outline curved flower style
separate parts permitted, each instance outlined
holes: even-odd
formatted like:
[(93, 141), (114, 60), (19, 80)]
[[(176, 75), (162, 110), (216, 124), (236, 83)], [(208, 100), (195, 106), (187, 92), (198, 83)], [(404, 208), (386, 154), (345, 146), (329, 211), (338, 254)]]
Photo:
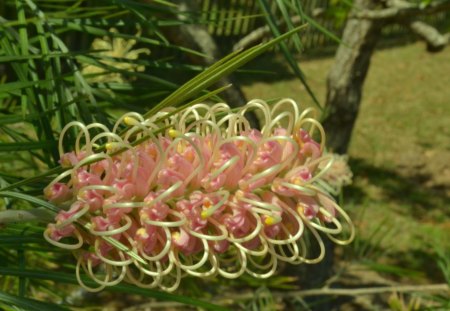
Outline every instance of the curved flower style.
[[(284, 99), (270, 108), (264, 101), (254, 100), (238, 110), (232, 110), (225, 104), (208, 105), (198, 104), (180, 111), (170, 110), (161, 112), (147, 119), (136, 113), (128, 113), (121, 117), (111, 131), (101, 124), (84, 125), (78, 122), (71, 122), (62, 131), (59, 146), (62, 166), (69, 168), (54, 180), (45, 190), (46, 198), (64, 208), (56, 217), (55, 224), (49, 224), (44, 235), (49, 242), (59, 247), (72, 250), (77, 258), (77, 278), (84, 288), (93, 291), (117, 284), (123, 280), (145, 287), (173, 291), (178, 287), (183, 276), (207, 277), (218, 274), (226, 278), (236, 278), (246, 273), (259, 278), (267, 278), (275, 273), (279, 260), (295, 264), (320, 262), (325, 253), (320, 231), (339, 244), (347, 244), (354, 238), (354, 230), (350, 219), (327, 192), (323, 177), (333, 163), (333, 157), (324, 153), (325, 136), (321, 125), (312, 117), (314, 110), (307, 109), (300, 113), (294, 100)], [(262, 112), (265, 124), (261, 131), (251, 128), (244, 115), (247, 111), (256, 109)], [(73, 152), (65, 153), (63, 147), (64, 134), (73, 127), (80, 129)], [(99, 286), (92, 288), (84, 284), (81, 277), (84, 272)], [(341, 239), (337, 237), (343, 230), (342, 219), (350, 229), (349, 237)], [(318, 244), (318, 254), (311, 254), (311, 243)], [(94, 152), (101, 143), (106, 143), (102, 152)]]

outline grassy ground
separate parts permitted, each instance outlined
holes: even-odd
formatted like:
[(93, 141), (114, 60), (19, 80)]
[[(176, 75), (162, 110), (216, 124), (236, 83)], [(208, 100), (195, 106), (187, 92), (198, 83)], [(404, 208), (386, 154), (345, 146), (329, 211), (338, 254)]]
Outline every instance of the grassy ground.
[[(436, 250), (450, 250), (450, 47), (438, 54), (428, 54), (423, 44), (417, 43), (405, 46), (381, 50), (374, 55), (365, 86), (360, 114), (355, 127), (349, 152), (351, 165), (355, 176), (353, 185), (345, 191), (346, 207), (352, 211), (358, 226), (359, 241), (352, 246), (353, 259), (363, 259), (404, 268), (390, 273), (398, 275), (396, 279), (407, 283), (442, 282), (444, 278), (437, 265)], [(277, 59), (267, 58), (259, 62), (281, 74), (261, 76), (253, 79), (242, 78), (246, 97), (269, 99), (281, 97), (291, 97), (301, 104), (310, 105), (310, 101), (299, 81), (294, 79)], [(324, 101), (327, 73), (333, 61), (332, 57), (316, 60), (300, 61), (300, 65), (320, 100)], [(370, 236), (378, 229), (375, 238)]]

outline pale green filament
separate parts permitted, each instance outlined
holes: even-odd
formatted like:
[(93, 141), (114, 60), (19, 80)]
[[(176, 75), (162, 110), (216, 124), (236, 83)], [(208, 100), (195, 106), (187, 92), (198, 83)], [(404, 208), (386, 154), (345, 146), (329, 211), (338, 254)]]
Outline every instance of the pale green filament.
[(114, 202), (116, 203), (112, 203), (103, 205), (103, 210), (105, 211), (109, 209), (115, 208), (124, 209), (133, 208), (137, 208), (146, 206), (146, 203), (144, 202)]
[(220, 233), (220, 235), (210, 235), (195, 231), (189, 228), (188, 227), (184, 228), (189, 234), (198, 238), (203, 239), (209, 241), (221, 241), (226, 240), (228, 236), (228, 232), (225, 226), (220, 224), (220, 223), (213, 218), (209, 218), (207, 222), (212, 224), (217, 228)]
[(243, 237), (237, 238), (231, 233), (233, 232), (229, 232), (229, 236), (228, 240), (236, 244), (239, 243), (243, 243), (251, 240), (260, 234), (260, 232), (262, 228), (262, 223), (260, 218), (259, 215), (252, 211), (249, 213), (251, 213), (256, 221), (256, 223), (255, 227), (249, 235)]
[(161, 240), (161, 238), (159, 235), (158, 238), (159, 242), (163, 245), (164, 245), (164, 247), (160, 252), (160, 253), (154, 256), (150, 256), (143, 251), (145, 250), (141, 250), (140, 252), (143, 258), (150, 261), (158, 261), (169, 253), (171, 245), (171, 234), (170, 230), (166, 227), (161, 227), (164, 231), (166, 239), (164, 244)]
[(164, 191), (154, 199), (149, 202), (146, 202), (146, 206), (151, 206), (160, 202), (169, 197), (179, 188), (183, 185), (183, 182), (182, 181), (178, 181), (166, 190)]
[(136, 269), (140, 272), (139, 280), (135, 278), (131, 269), (127, 269), (127, 274), (126, 279), (131, 283), (139, 287), (152, 289), (158, 286), (161, 280), (161, 277), (157, 276), (156, 277), (152, 277), (152, 282), (150, 283), (145, 283), (141, 282), (143, 281), (145, 277), (149, 277), (139, 268)]
[(62, 228), (69, 224), (73, 223), (74, 222), (85, 214), (89, 211), (90, 207), (88, 204), (84, 204), (82, 209), (72, 215), (72, 216), (65, 220), (60, 222), (57, 222), (55, 225), (56, 228)]
[(245, 253), (250, 255), (263, 257), (264, 256), (268, 253), (268, 244), (266, 240), (260, 235), (256, 236), (258, 237), (255, 237), (259, 239), (261, 243), (260, 245), (260, 249), (255, 249), (257, 250), (251, 249), (249, 249), (243, 245), (242, 244), (244, 243), (235, 243), (236, 246), (244, 251)]
[(95, 275), (95, 274), (92, 270), (92, 261), (88, 258), (87, 265), (87, 271), (89, 276), (92, 280), (98, 284), (106, 286), (112, 286), (116, 285), (121, 282), (124, 278), (126, 274), (126, 267), (122, 266), (121, 268), (121, 272), (119, 276), (116, 280), (109, 280), (112, 279), (113, 271), (112, 271), (114, 266), (108, 265), (106, 263), (105, 268), (106, 272), (106, 276), (105, 280), (98, 279)]
[[(267, 125), (271, 123), (272, 119), (272, 118), (269, 107), (265, 101), (257, 99), (253, 99), (255, 100), (252, 100), (240, 110), (239, 114), (242, 116), (250, 109), (253, 108), (259, 109), (263, 112), (264, 116), (264, 122), (261, 123)], [(267, 137), (271, 134), (265, 131), (265, 127), (263, 127), (261, 131), (264, 137)]]
[(132, 221), (129, 216), (125, 215), (124, 216), (126, 221), (124, 225), (118, 228), (116, 228), (104, 231), (99, 231), (92, 229), (93, 225), (89, 223), (90, 224), (86, 224), (86, 226), (90, 232), (94, 235), (99, 236), (111, 236), (115, 235), (120, 234), (126, 231), (131, 227), (132, 223)]
[(170, 254), (173, 254), (175, 260), (175, 264), (188, 273), (188, 275), (191, 270), (196, 270), (203, 266), (208, 258), (209, 252), (209, 246), (207, 241), (203, 239), (200, 239), (203, 245), (203, 253), (201, 258), (197, 263), (189, 265), (185, 264), (183, 264), (180, 260), (178, 256), (178, 252), (174, 251)]
[[(78, 258), (76, 268), (76, 276), (77, 280), (81, 287), (90, 292), (98, 292), (102, 290), (107, 286), (105, 285), (99, 284), (99, 286), (97, 287), (90, 287), (85, 284), (82, 280), (80, 273), (80, 267), (81, 265), (83, 269), (86, 274), (90, 276), (87, 270), (86, 265), (83, 260), (83, 256), (81, 253)], [(110, 273), (108, 273), (107, 275), (106, 273), (105, 281), (108, 281), (110, 277)]]
[(228, 201), (229, 195), (230, 195), (228, 191), (222, 190), (224, 191), (219, 191), (214, 194), (216, 194), (222, 197), (220, 201), (214, 205), (212, 206), (205, 206), (205, 202), (204, 205), (203, 203), (204, 209), (201, 213), (202, 220), (203, 219), (205, 219), (211, 216), (221, 207)]
[(341, 240), (337, 239), (330, 235), (327, 236), (331, 239), (331, 240), (337, 244), (342, 245), (346, 245), (352, 242), (355, 236), (355, 228), (350, 218), (344, 210), (337, 204), (332, 200), (329, 200), (330, 202), (333, 206), (338, 212), (338, 214), (342, 216), (347, 223), (348, 226), (350, 231), (349, 237), (345, 240)]
[[(278, 259), (283, 261), (286, 262), (292, 263), (294, 264), (298, 262), (299, 253), (299, 249), (297, 243), (293, 242), (294, 243), (290, 243), (282, 245), (269, 245), (269, 252)], [(292, 255), (291, 256), (287, 255), (284, 249), (284, 248), (288, 248)], [(278, 253), (275, 249), (276, 247), (279, 251)]]
[[(86, 143), (85, 147), (87, 148), (89, 152), (93, 152), (91, 147), (89, 131), (83, 123), (76, 121), (72, 121), (67, 124), (62, 130), (60, 134), (60, 137), (58, 145), (58, 149), (59, 153), (61, 156), (65, 153), (63, 147), (63, 140), (66, 133), (72, 126), (76, 126), (80, 128), (82, 131), (85, 137), (85, 141)], [(81, 150), (79, 144), (78, 145), (79, 140), (77, 138), (77, 143), (75, 146), (75, 151), (77, 155), (79, 154)]]
[(321, 152), (324, 150), (326, 142), (326, 137), (325, 132), (322, 126), (317, 120), (311, 118), (308, 118), (304, 119), (300, 119), (299, 122), (299, 127), (301, 127), (305, 124), (307, 123), (311, 123), (311, 128), (309, 131), (309, 132), (311, 136), (314, 134), (314, 130), (317, 128), (319, 130), (320, 134), (320, 150)]
[(82, 247), (84, 242), (83, 238), (79, 232), (75, 227), (74, 232), (74, 233), (77, 239), (77, 243), (73, 244), (61, 243), (63, 242), (56, 241), (50, 238), (50, 233), (48, 232), (52, 229), (47, 228), (44, 232), (43, 236), (49, 243), (54, 245), (60, 248), (70, 250), (74, 250), (78, 249)]
[(160, 227), (179, 227), (183, 225), (187, 222), (186, 216), (185, 215), (181, 213), (171, 209), (168, 213), (174, 215), (180, 219), (176, 221), (169, 221), (153, 220), (145, 218), (143, 221), (144, 223)]
[(311, 196), (315, 196), (317, 192), (310, 188), (310, 185), (304, 186), (306, 187), (286, 182), (282, 182), (280, 185), (284, 187), (296, 190), (302, 195)]
[(331, 155), (327, 155), (313, 161), (308, 164), (310, 166), (315, 166), (319, 164), (320, 162), (324, 161), (329, 160), (324, 168), (320, 170), (320, 172), (316, 174), (310, 179), (306, 181), (305, 180), (305, 184), (310, 184), (314, 182), (324, 175), (331, 167), (333, 165), (334, 161), (334, 157)]
[(276, 126), (280, 127), (283, 125), (279, 122), (284, 118), (288, 118), (288, 123), (286, 127), (287, 136), (288, 134), (289, 136), (292, 132), (293, 127), (295, 122), (292, 113), (286, 111), (284, 112), (283, 112), (278, 115), (272, 121), (267, 127), (267, 131), (273, 133), (273, 127)]
[[(271, 114), (272, 115), (277, 115), (276, 113), (279, 108), (287, 105), (292, 108), (293, 111), (288, 113), (294, 118), (292, 125), (293, 126), (298, 123), (297, 122), (299, 117), (299, 109), (297, 103), (291, 99), (283, 99), (279, 101), (272, 107)], [(292, 127), (288, 127), (288, 131), (287, 131), (289, 134), (292, 133), (293, 128)], [(279, 109), (282, 111), (287, 111), (284, 109)]]
[(336, 217), (332, 216), (331, 213), (322, 207), (320, 207), (319, 210), (321, 213), (327, 217), (331, 218), (331, 222), (337, 227), (335, 228), (330, 228), (323, 226), (321, 220), (318, 224), (312, 221), (309, 222), (309, 224), (318, 230), (329, 234), (338, 234), (342, 232), (342, 226)]
[[(237, 257), (239, 264), (240, 268), (236, 271), (234, 272), (226, 271), (222, 268), (221, 267), (228, 265), (226, 264), (233, 266), (231, 267), (236, 267), (236, 258), (232, 257), (228, 260), (222, 258), (218, 258), (218, 273), (222, 276), (226, 278), (233, 279), (235, 279), (239, 277), (245, 272), (247, 265), (247, 257), (244, 251), (239, 248), (236, 247), (235, 252), (236, 250), (238, 255)], [(224, 264), (219, 264), (220, 260), (221, 259), (223, 260), (221, 261), (226, 263)], [(225, 256), (223, 255), (217, 255), (217, 257), (221, 256)]]
[(324, 258), (325, 254), (325, 246), (323, 241), (319, 234), (310, 224), (309, 220), (301, 214), (300, 213), (300, 217), (301, 217), (311, 233), (312, 233), (318, 244), (320, 251), (319, 255), (315, 258), (307, 258), (299, 256), (305, 263), (311, 264), (320, 262)]
[(125, 119), (125, 118), (129, 117), (137, 119), (141, 122), (145, 121), (144, 120), (144, 118), (139, 113), (133, 112), (128, 112), (130, 113), (126, 113), (119, 118), (116, 122), (114, 126), (112, 132), (116, 134), (120, 126), (124, 123), (126, 124)]
[(130, 265), (133, 261), (133, 258), (125, 259), (125, 256), (122, 251), (118, 250), (114, 248), (119, 255), (121, 259), (120, 261), (114, 260), (109, 259), (103, 256), (99, 248), (99, 244), (102, 239), (98, 238), (96, 238), (94, 244), (94, 249), (96, 256), (97, 256), (105, 263), (114, 266), (126, 266)]
[[(274, 256), (269, 252), (267, 256), (264, 258), (269, 258), (269, 262), (265, 265), (257, 264), (259, 263), (255, 262), (252, 256), (248, 256), (248, 258), (250, 265), (247, 266), (246, 271), (247, 273), (256, 278), (265, 279), (270, 277), (275, 273), (277, 266), (277, 258)], [(260, 270), (266, 270), (269, 268), (271, 269), (266, 272), (261, 272), (261, 273), (253, 271), (249, 268), (251, 264), (253, 266)], [(257, 257), (261, 257), (259, 256), (254, 256)]]

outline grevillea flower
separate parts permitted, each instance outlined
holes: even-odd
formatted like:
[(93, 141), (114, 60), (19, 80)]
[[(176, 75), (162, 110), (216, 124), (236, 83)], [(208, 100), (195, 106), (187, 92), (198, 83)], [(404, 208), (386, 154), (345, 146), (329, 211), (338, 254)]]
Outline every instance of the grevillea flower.
[[(216, 275), (228, 278), (237, 278), (244, 273), (261, 278), (267, 278), (274, 274), (280, 261), (294, 264), (319, 262), (324, 257), (325, 251), (320, 231), (339, 244), (349, 243), (355, 234), (351, 221), (329, 193), (326, 176), (333, 163), (334, 157), (324, 152), (325, 137), (322, 127), (312, 116), (313, 110), (307, 109), (300, 113), (295, 102), (286, 98), (270, 107), (264, 101), (254, 100), (235, 112), (224, 104), (208, 105), (198, 104), (177, 112), (169, 109), (147, 119), (136, 113), (127, 113), (119, 119), (111, 131), (101, 124), (84, 125), (78, 122), (70, 122), (62, 132), (59, 146), (62, 164), (69, 169), (57, 177), (45, 190), (46, 198), (63, 208), (45, 231), (45, 238), (56, 246), (72, 250), (77, 259), (76, 276), (83, 287), (93, 291), (125, 281), (144, 287), (173, 291), (179, 286), (182, 276), (206, 277)], [(252, 129), (244, 115), (248, 110), (260, 109), (265, 119), (262, 130)], [(66, 153), (62, 147), (65, 134), (71, 127), (79, 127), (79, 133), (73, 151)], [(91, 288), (82, 282), (81, 274), (86, 274), (99, 286)], [(321, 252), (312, 258), (307, 248), (315, 242)], [(345, 226), (350, 229), (347, 238), (338, 238)], [(332, 176), (339, 179), (337, 170)]]

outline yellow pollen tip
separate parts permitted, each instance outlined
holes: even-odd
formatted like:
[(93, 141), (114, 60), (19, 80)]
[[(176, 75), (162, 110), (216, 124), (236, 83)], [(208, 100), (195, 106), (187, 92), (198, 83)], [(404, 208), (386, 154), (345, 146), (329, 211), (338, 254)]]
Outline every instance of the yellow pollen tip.
[(302, 183), (302, 179), (297, 177), (298, 178), (294, 178), (293, 183), (296, 185), (301, 185)]
[(265, 219), (265, 224), (270, 226), (271, 225), (275, 224), (275, 219), (272, 217), (270, 216)]
[(141, 228), (136, 231), (136, 235), (138, 235), (144, 237), (146, 237), (144, 236), (148, 234), (147, 233), (145, 229), (146, 228)]
[[(238, 201), (239, 200), (245, 197), (244, 192), (242, 190), (238, 190), (237, 192), (236, 190), (235, 197)], [(248, 187), (247, 183), (245, 183), (245, 187), (240, 186), (242, 187), (241, 188), (247, 189), (247, 185)]]
[(178, 232), (173, 232), (172, 235), (172, 239), (177, 240), (180, 238), (180, 233)]
[(110, 151), (114, 149), (115, 145), (114, 143), (106, 143), (105, 147), (106, 149), (106, 150)]
[(207, 213), (209, 212), (205, 210), (201, 212), (201, 218), (204, 219), (208, 218), (210, 215), (209, 214), (211, 213)]
[(304, 215), (304, 207), (302, 205), (298, 204), (297, 206), (297, 210), (299, 214)]
[(131, 117), (128, 116), (124, 118), (124, 123), (127, 125), (134, 125), (138, 124), (138, 121), (135, 119)]
[(182, 133), (181, 132), (174, 129), (169, 129), (168, 133), (171, 138), (175, 138), (182, 135)]

